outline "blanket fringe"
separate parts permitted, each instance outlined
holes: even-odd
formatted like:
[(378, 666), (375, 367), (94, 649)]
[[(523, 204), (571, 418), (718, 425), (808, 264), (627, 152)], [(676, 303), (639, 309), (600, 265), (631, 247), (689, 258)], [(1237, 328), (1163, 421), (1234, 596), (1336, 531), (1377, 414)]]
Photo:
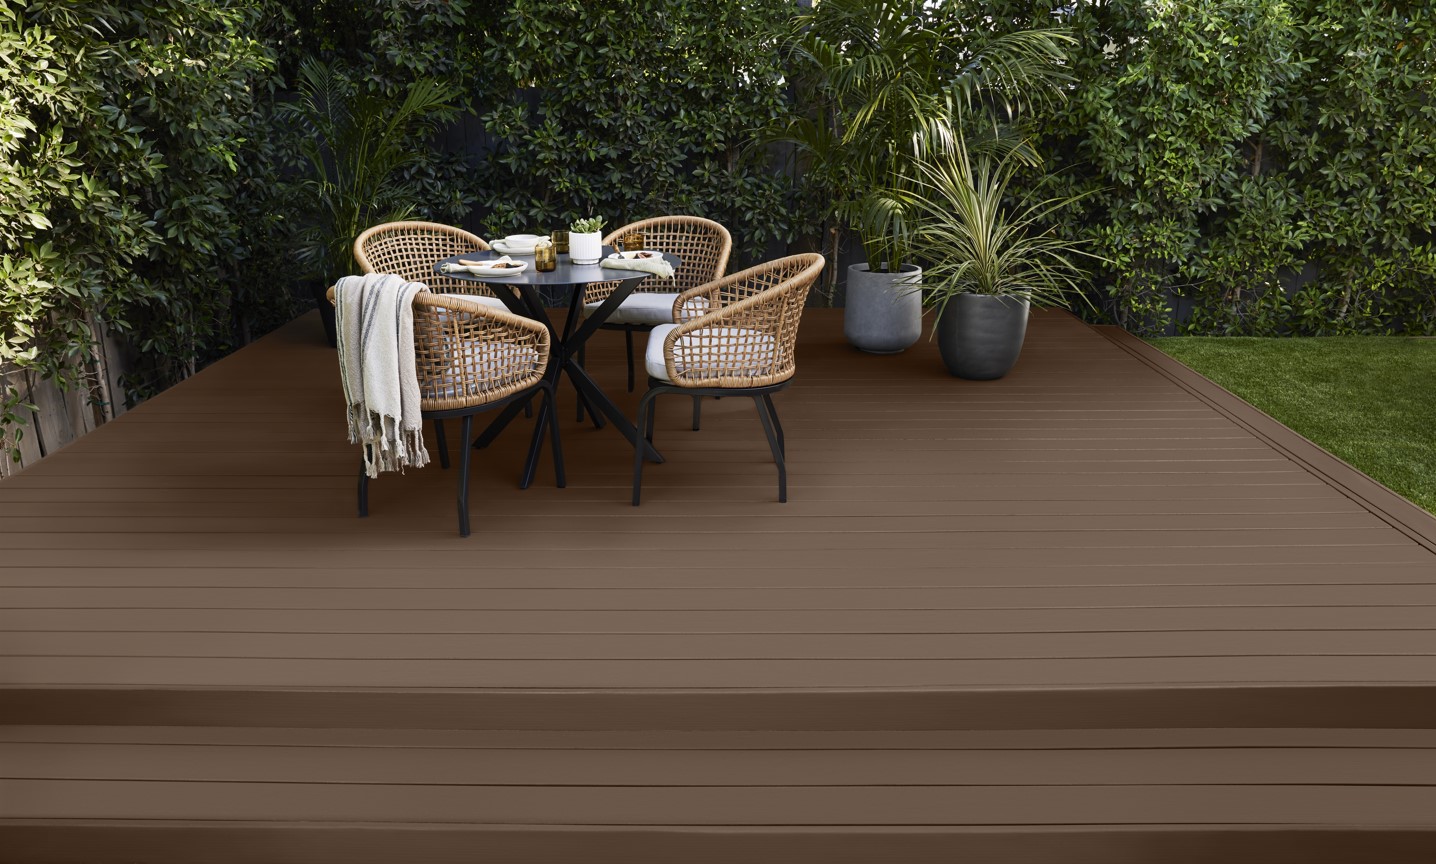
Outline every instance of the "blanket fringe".
[(430, 456), (424, 444), (422, 429), (399, 430), (399, 419), (366, 410), (362, 404), (352, 404), (347, 411), (349, 443), (363, 445), (365, 472), (370, 479), (377, 478), (381, 472), (396, 471), (403, 473), (406, 467), (423, 467), (429, 463)]

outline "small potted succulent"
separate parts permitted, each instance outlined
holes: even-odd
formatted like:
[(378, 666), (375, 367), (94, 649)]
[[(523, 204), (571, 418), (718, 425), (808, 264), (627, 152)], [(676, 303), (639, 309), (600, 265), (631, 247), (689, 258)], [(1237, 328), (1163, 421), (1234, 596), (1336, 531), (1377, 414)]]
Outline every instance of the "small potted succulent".
[(916, 236), (924, 258), (931, 262), (925, 272), (926, 303), (937, 311), (936, 333), (942, 358), (951, 375), (970, 380), (990, 380), (1003, 377), (1017, 361), (1023, 343), (1030, 305), (1065, 307), (1070, 296), (1081, 296), (1078, 281), (1086, 274), (1076, 259), (1102, 260), (1076, 243), (1056, 235), (1053, 216), (1084, 196), (1019, 201), (1009, 206), (1004, 200), (1018, 166), (1010, 150), (1005, 156), (988, 152), (970, 154), (960, 138), (951, 156), (922, 166), (923, 184), (917, 203), (919, 218)]
[(602, 238), (601, 231), (605, 222), (604, 217), (592, 217), (574, 221), (570, 227), (569, 238), (569, 257), (573, 264), (586, 265), (597, 264), (602, 256)]

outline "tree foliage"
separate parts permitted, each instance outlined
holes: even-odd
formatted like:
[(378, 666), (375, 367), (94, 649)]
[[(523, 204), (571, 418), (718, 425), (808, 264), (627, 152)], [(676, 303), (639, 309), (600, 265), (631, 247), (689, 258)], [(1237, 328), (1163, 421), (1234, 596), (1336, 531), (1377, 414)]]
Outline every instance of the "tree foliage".
[(977, 129), (976, 144), (1019, 143), (1010, 126), (1029, 109), (1051, 104), (1065, 82), (1064, 55), (1070, 36), (1048, 26), (997, 32), (978, 24), (962, 4), (935, 4), (917, 0), (825, 0), (792, 20), (788, 42), (799, 102), (798, 114), (776, 130), (777, 139), (793, 143), (807, 184), (823, 198), (835, 243), (844, 229), (858, 231), (870, 269), (896, 273), (909, 256), (915, 215), (906, 202), (921, 183), (919, 164), (932, 158), (945, 163), (956, 157), (955, 144), (968, 130)]
[(971, 3), (994, 11), (1007, 27), (1019, 28), (1035, 20), (1062, 20), (1080, 39), (1071, 61), (1076, 81), (1066, 107), (1041, 125), (1041, 148), (1058, 173), (1048, 183), (1093, 194), (1065, 230), (1095, 241), (1095, 251), (1112, 263), (1097, 274), (1107, 310), (1118, 322), (1135, 331), (1265, 335), (1386, 332), (1400, 325), (1414, 332), (1436, 332), (1436, 257), (1431, 234), (1436, 198), (1432, 154), (1436, 141), (1436, 71), (1433, 66), (1436, 7), (1420, 2), (1347, 3), (1334, 0), (1120, 0), (1074, 5), (1053, 0)]
[[(0, 367), (79, 386), (94, 383), (93, 347), (102, 335), (117, 335), (139, 358), (126, 387), (133, 398), (154, 392), (291, 314), (298, 245), (315, 220), (303, 176), (309, 128), (285, 114), (305, 59), (323, 62), (345, 93), (385, 115), (424, 82), (457, 93), (457, 120), (438, 132), (422, 122), (406, 135), (381, 208), (454, 224), (481, 219), (488, 233), (552, 228), (595, 213), (616, 223), (666, 211), (708, 215), (730, 226), (745, 259), (858, 201), (864, 153), (898, 152), (951, 104), (1004, 123), (1019, 122), (1052, 173), (1014, 178), (1039, 200), (1082, 199), (1053, 226), (1106, 260), (1094, 280), (1106, 313), (1136, 331), (1250, 334), (1436, 332), (1436, 7), (1425, 0), (1106, 0), (1073, 4), (1067, 0), (823, 0), (812, 15), (789, 0), (377, 0), (10, 0), (0, 4)], [(795, 201), (789, 177), (774, 169), (758, 130), (805, 124), (834, 160), (810, 159), (806, 197)], [(1061, 104), (1051, 111), (1023, 111), (1024, 103), (1051, 90), (1048, 71), (1031, 78), (1018, 61), (1051, 58), (1061, 46)], [(22, 415), (23, 392), (0, 391), (0, 428)], [(877, 196), (843, 217), (858, 222), (892, 202)], [(795, 21), (806, 29), (801, 53), (780, 50)], [(1073, 34), (1071, 46), (1040, 41), (1052, 30)], [(348, 222), (326, 238), (341, 249), (353, 227)], [(863, 14), (891, 10), (869, 28)]]
[(271, 65), (272, 52), (256, 38), (261, 11), (259, 0), (201, 3), (159, 0), (138, 4), (76, 0), (37, 0), (0, 7), (0, 176), (0, 282), (0, 363), (73, 384), (87, 372), (89, 354), (102, 326), (123, 335), (143, 358), (129, 387), (141, 395), (191, 371), (205, 343), (230, 339), (231, 295), (215, 286), (226, 284), (236, 259), (244, 258), (234, 197), (247, 147), (256, 83)]
[(495, 147), (481, 174), (474, 194), (489, 209), (485, 224), (490, 233), (550, 229), (591, 214), (604, 214), (613, 225), (661, 213), (685, 213), (718, 219), (739, 239), (739, 257), (789, 234), (792, 221), (785, 198), (785, 178), (771, 170), (766, 153), (750, 146), (756, 132), (789, 110), (775, 38), (793, 9), (789, 0), (713, 3), (706, 0), (512, 0), (500, 27), (485, 35), (483, 61), (490, 78), (481, 102), (487, 109), (482, 118)]

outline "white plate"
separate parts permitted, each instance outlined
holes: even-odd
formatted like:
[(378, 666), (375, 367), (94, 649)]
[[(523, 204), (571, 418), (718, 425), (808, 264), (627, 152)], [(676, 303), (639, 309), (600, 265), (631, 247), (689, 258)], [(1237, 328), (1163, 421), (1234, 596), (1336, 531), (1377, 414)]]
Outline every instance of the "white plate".
[(473, 275), (492, 276), (503, 276), (516, 275), (522, 273), (527, 269), (528, 263), (504, 256), (508, 263), (518, 265), (513, 267), (496, 268), (491, 265), (505, 259), (489, 259), (485, 260), (467, 259), (459, 259), (454, 266), (460, 272), (467, 272)]
[(516, 234), (514, 235), (508, 235), (502, 238), (505, 243), (517, 246), (531, 245), (541, 238), (541, 235), (527, 234)]
[(476, 266), (471, 268), (471, 272), (477, 275), (494, 276), (507, 276), (521, 274), (527, 269), (527, 262), (518, 261), (514, 261), (515, 266), (503, 268), (498, 268), (487, 266)]

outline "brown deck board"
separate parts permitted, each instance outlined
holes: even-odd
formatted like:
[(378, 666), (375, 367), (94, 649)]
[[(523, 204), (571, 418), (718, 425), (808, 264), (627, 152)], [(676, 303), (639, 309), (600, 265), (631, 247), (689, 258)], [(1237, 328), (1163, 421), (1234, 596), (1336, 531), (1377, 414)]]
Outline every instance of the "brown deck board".
[[(1096, 693), (1195, 686), (1214, 699), (1247, 688), (1436, 687), (1436, 546), (1436, 521), (1413, 513), (1138, 344), (1056, 313), (1036, 313), (1020, 365), (1002, 382), (959, 382), (944, 374), (929, 341), (898, 357), (866, 357), (842, 345), (840, 313), (811, 309), (803, 326), (798, 379), (778, 400), (790, 441), (790, 504), (775, 504), (773, 467), (749, 403), (705, 400), (703, 432), (691, 432), (684, 399), (661, 404), (657, 439), (669, 462), (647, 468), (643, 508), (627, 505), (629, 451), (613, 432), (575, 424), (567, 392), (561, 406), (571, 487), (554, 490), (546, 464), (532, 490), (515, 489), (526, 422), (474, 457), (474, 538), (455, 536), (451, 472), (430, 467), (373, 483), (370, 519), (353, 517), (354, 448), (345, 442), (333, 354), (315, 341), (313, 320), (298, 320), (0, 485), (0, 707), (35, 696), (39, 716), (66, 702), (79, 714), (88, 689), (100, 705), (166, 691), (179, 717), (189, 690), (201, 715), (225, 693), (280, 688), (415, 690), (495, 695), (532, 689), (645, 691), (912, 690), (917, 696), (1030, 688), (1068, 699), (1068, 686)], [(619, 340), (597, 339), (589, 366), (605, 385), (621, 390)], [(1250, 721), (1260, 712), (1232, 697), (1225, 706)], [(125, 722), (162, 722), (164, 711)]]
[(658, 633), (681, 634), (724, 633), (1122, 633), (1183, 632), (1204, 633), (1255, 632), (1436, 631), (1430, 607), (1384, 606), (1271, 607), (1164, 607), (979, 610), (848, 609), (844, 610), (507, 610), (385, 610), (383, 617), (361, 610), (118, 609), (50, 609), (0, 610), (0, 630), (6, 638), (23, 633), (286, 633), (443, 634), (488, 633), (546, 634), (561, 633)]
[[(1191, 730), (1138, 730), (1121, 741), (1066, 731), (1011, 733), (1001, 738), (947, 735), (913, 740), (897, 733), (834, 736), (801, 744), (780, 733), (714, 733), (628, 743), (585, 733), (508, 736), (449, 733), (442, 738), (398, 731), (318, 740), (291, 732), (218, 729), (189, 734), (184, 744), (112, 730), (37, 727), (0, 744), (0, 784), (18, 793), (5, 808), (10, 818), (152, 818), (304, 820), (393, 820), (512, 823), (557, 821), (522, 800), (555, 801), (573, 795), (571, 814), (596, 824), (704, 824), (721, 814), (747, 814), (742, 824), (1027, 824), (1191, 821), (1192, 815), (1170, 809), (1219, 791), (1233, 797), (1214, 814), (1229, 822), (1332, 820), (1331, 802), (1356, 801), (1363, 791), (1397, 805), (1381, 821), (1430, 825), (1436, 811), (1419, 809), (1436, 790), (1436, 740), (1427, 732), (1377, 738), (1362, 730), (1341, 730), (1281, 743), (1263, 730), (1228, 730), (1218, 737)], [(810, 804), (774, 806), (773, 789), (812, 796)], [(1099, 786), (1117, 799), (1103, 804), (1080, 799)], [(1282, 801), (1254, 803), (1272, 787), (1289, 787)], [(1129, 793), (1154, 794), (1158, 800), (1141, 802)], [(964, 790), (995, 796), (979, 803)], [(207, 802), (228, 800), (228, 813)]]

